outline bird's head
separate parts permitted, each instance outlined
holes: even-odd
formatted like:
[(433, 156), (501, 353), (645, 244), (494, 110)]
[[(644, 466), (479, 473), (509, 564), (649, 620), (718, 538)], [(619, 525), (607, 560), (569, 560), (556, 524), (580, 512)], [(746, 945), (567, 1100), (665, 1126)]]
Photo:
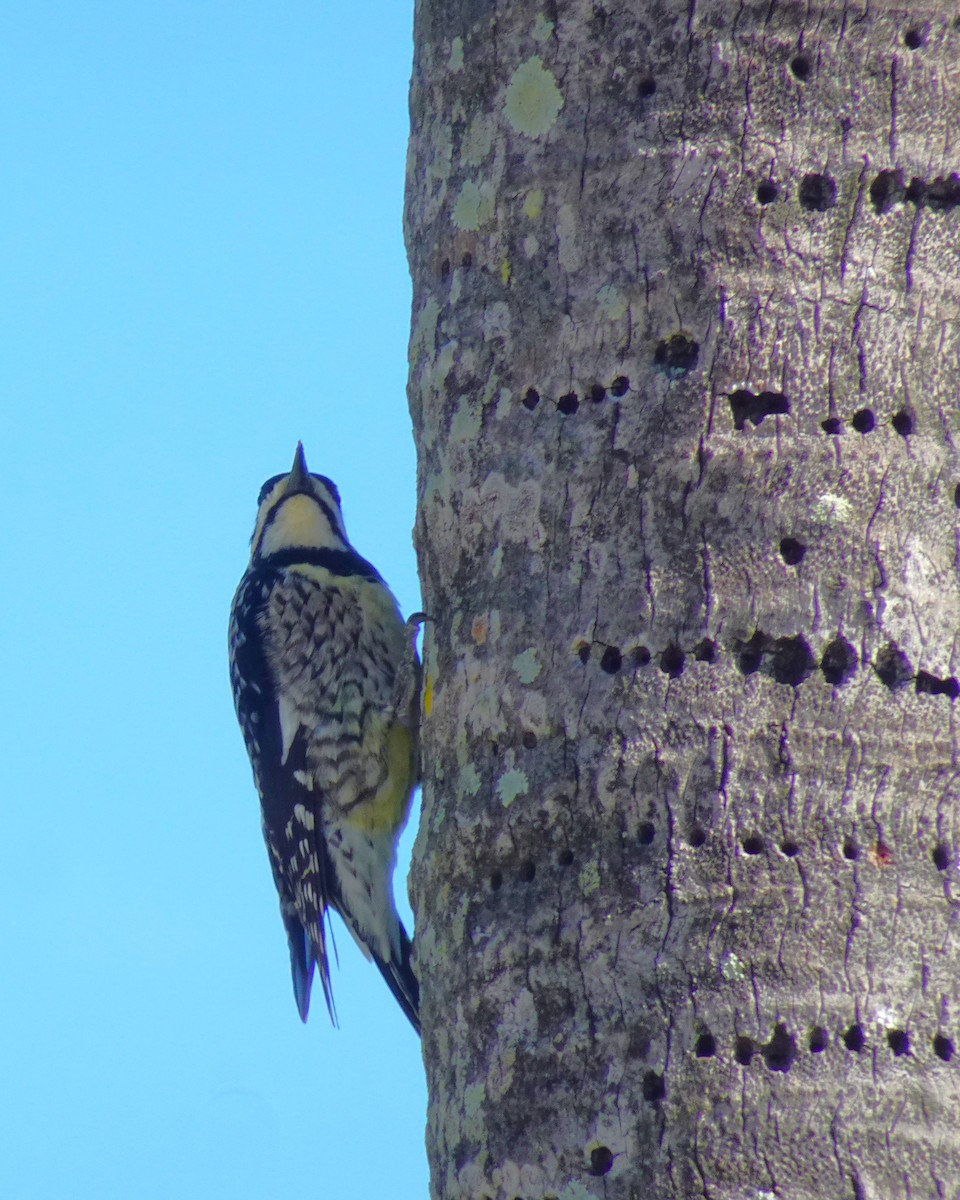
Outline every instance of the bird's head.
[(251, 542), (251, 559), (257, 560), (294, 547), (341, 550), (350, 548), (340, 508), (340, 497), (336, 486), (329, 478), (308, 472), (302, 445), (298, 444), (292, 467), (288, 473), (275, 476), (266, 481), (260, 491), (257, 518)]

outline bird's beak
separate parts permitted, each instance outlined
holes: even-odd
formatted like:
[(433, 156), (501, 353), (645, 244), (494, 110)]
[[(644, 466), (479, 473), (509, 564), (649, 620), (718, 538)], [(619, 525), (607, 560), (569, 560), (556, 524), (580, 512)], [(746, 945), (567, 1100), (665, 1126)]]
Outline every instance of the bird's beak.
[(312, 494), (312, 485), (305, 458), (302, 443), (298, 442), (293, 464), (287, 480), (284, 494), (289, 496), (301, 493)]

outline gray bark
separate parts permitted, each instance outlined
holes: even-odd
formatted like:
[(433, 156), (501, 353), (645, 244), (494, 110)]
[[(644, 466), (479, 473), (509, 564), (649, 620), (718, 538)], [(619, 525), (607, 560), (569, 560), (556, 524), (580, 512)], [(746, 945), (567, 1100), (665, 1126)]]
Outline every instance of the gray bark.
[(419, 451), (418, 548), (428, 626), (424, 810), (413, 879), (430, 1104), (428, 1146), (437, 1199), (949, 1197), (960, 1195), (958, 944), (957, 566), (960, 187), (960, 36), (953, 9), (755, 4), (417, 0), (407, 227), (415, 294), (409, 393)]

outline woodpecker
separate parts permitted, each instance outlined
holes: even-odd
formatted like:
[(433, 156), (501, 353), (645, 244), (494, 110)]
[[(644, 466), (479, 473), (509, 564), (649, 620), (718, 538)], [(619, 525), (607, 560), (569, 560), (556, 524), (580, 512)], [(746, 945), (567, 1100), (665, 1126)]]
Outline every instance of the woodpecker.
[(229, 631), (230, 672), (235, 705), (261, 803), (263, 830), (289, 944), (294, 993), (301, 1020), (307, 1019), (315, 965), (332, 1022), (337, 1025), (325, 931), (331, 909), (339, 914), (367, 959), (372, 958), (405, 1014), (419, 1034), (419, 986), (411, 966), (411, 942), (396, 911), (392, 891), (397, 841), (407, 818), (418, 777), (419, 662), (414, 641), (422, 613), (404, 622), (395, 599), (377, 570), (353, 549), (345, 531), (338, 489), (329, 478), (308, 472), (302, 445), (298, 444), (291, 472), (269, 478), (261, 489), (249, 563), (233, 599)]

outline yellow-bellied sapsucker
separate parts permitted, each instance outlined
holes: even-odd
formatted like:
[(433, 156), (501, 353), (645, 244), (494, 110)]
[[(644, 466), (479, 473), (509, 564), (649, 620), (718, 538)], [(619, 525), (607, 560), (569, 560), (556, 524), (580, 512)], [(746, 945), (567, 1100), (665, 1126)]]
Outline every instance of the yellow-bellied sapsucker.
[(264, 833), (289, 943), (295, 997), (302, 1020), (307, 1019), (312, 975), (316, 963), (330, 1016), (336, 1022), (325, 937), (329, 909), (338, 912), (368, 958), (372, 957), (405, 1014), (419, 1032), (419, 988), (410, 963), (411, 942), (397, 914), (391, 890), (398, 841), (418, 778), (419, 663), (414, 642), (420, 613), (405, 625), (392, 594), (375, 568), (351, 547), (345, 531), (337, 488), (328, 478), (309, 473), (300, 444), (290, 473), (269, 478), (261, 490), (250, 561), (232, 602), (229, 637), (230, 671), (236, 708), (261, 802)]

